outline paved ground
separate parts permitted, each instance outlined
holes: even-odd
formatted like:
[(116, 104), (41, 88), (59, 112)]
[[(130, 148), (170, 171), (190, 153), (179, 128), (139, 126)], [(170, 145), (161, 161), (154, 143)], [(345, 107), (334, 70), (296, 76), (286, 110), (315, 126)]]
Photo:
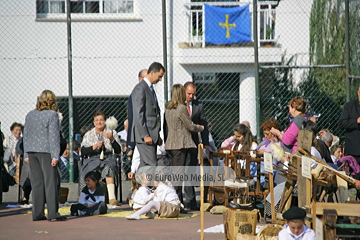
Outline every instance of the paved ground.
[[(73, 217), (69, 216), (67, 221), (61, 222), (55, 222), (41, 221), (33, 222), (30, 214), (21, 214), (22, 208), (5, 208), (9, 204), (16, 204), (17, 198), (17, 187), (12, 187), (9, 192), (3, 194), (3, 204), (0, 205), (0, 239), (83, 239), (94, 239), (98, 240), (105, 239), (129, 239), (133, 240), (142, 239), (199, 239), (201, 234), (196, 231), (200, 228), (200, 217), (178, 220), (150, 220), (146, 219), (138, 221), (130, 221), (124, 218), (96, 217), (97, 216), (87, 217)], [(223, 219), (222, 215), (215, 215), (205, 212), (205, 229), (223, 223)], [(69, 196), (68, 201), (73, 202), (77, 200), (77, 185), (70, 183), (61, 185), (65, 187), (69, 187)], [(205, 239), (224, 239), (224, 234), (218, 233), (205, 233)], [(127, 195), (129, 186), (126, 182), (123, 188), (123, 196)], [(123, 204), (119, 209), (126, 210), (130, 210), (128, 204)], [(191, 213), (201, 214), (197, 210)]]

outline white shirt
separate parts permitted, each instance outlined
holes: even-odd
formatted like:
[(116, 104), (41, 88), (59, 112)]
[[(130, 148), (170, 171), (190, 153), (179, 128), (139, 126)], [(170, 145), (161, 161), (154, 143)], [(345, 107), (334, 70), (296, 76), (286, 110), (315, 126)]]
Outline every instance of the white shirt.
[[(87, 200), (85, 199), (86, 197), (88, 195), (83, 192), (81, 192), (79, 199), (78, 203), (79, 202), (81, 204), (90, 204), (88, 205), (96, 203), (103, 202), (105, 201), (105, 196), (94, 196), (95, 200), (94, 202), (91, 198), (90, 196)], [(89, 192), (92, 194), (95, 192), (92, 192), (89, 188)]]
[(116, 134), (118, 134), (118, 135), (121, 139), (126, 141), (127, 139), (127, 133), (126, 129), (124, 129)]
[(156, 190), (156, 196), (154, 197), (154, 201), (166, 201), (170, 203), (175, 205), (179, 205), (179, 201), (178, 196), (176, 193), (176, 190), (173, 188), (168, 187), (166, 184), (160, 182)]
[(308, 228), (305, 224), (304, 227), (303, 232), (297, 236), (291, 233), (290, 229), (288, 225), (289, 224), (285, 224), (283, 229), (278, 233), (279, 240), (315, 240), (316, 238), (315, 233), (312, 229)]
[(67, 167), (68, 163), (68, 161), (65, 157), (61, 156), (60, 157), (61, 161), (63, 162), (66, 167)]
[(152, 83), (145, 77), (144, 76), (143, 81), (145, 81), (149, 87), (149, 89), (152, 85)]
[(154, 196), (154, 192), (153, 194), (148, 188), (142, 186), (137, 190), (136, 191), (132, 198), (134, 202), (133, 207), (133, 209), (136, 209), (141, 208), (146, 205), (149, 201), (153, 200)]
[[(320, 153), (316, 148), (312, 146), (311, 149), (311, 155), (321, 160), (325, 163), (327, 162), (322, 158)], [(312, 161), (311, 164), (311, 168), (315, 168), (318, 164)]]

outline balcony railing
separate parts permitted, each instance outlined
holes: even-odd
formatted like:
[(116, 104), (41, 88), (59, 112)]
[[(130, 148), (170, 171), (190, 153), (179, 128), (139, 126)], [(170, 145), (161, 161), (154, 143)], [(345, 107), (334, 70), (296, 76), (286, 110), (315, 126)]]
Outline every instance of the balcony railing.
[[(275, 27), (276, 11), (275, 7), (278, 2), (262, 2), (258, 4), (258, 31), (259, 43), (262, 45), (268, 44), (273, 45), (275, 44)], [(189, 22), (188, 29), (188, 42), (195, 46), (206, 46), (203, 42), (203, 3), (195, 2), (186, 5)], [(235, 6), (242, 6), (237, 2), (208, 2), (208, 4), (219, 6)], [(253, 27), (251, 23), (251, 29), (252, 41), (253, 39)], [(251, 21), (252, 23), (252, 6), (250, 6)]]

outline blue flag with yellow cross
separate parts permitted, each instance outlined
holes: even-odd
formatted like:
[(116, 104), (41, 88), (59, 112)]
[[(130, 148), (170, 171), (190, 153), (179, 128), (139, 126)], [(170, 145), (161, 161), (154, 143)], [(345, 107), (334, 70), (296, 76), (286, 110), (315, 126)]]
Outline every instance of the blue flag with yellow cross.
[(227, 8), (223, 7), (212, 6), (207, 4), (204, 4), (205, 39), (205, 43), (216, 44), (230, 44), (247, 42), (251, 42), (251, 29), (250, 18), (249, 5), (244, 6)]

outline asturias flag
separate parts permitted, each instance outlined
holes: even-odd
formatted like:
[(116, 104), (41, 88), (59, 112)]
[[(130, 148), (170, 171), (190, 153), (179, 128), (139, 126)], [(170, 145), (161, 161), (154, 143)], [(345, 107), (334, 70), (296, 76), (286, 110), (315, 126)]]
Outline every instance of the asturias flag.
[(249, 5), (244, 5), (246, 6), (228, 8), (212, 6), (204, 3), (205, 39), (205, 43), (218, 44), (230, 44), (246, 42), (251, 42), (251, 33), (250, 18)]

